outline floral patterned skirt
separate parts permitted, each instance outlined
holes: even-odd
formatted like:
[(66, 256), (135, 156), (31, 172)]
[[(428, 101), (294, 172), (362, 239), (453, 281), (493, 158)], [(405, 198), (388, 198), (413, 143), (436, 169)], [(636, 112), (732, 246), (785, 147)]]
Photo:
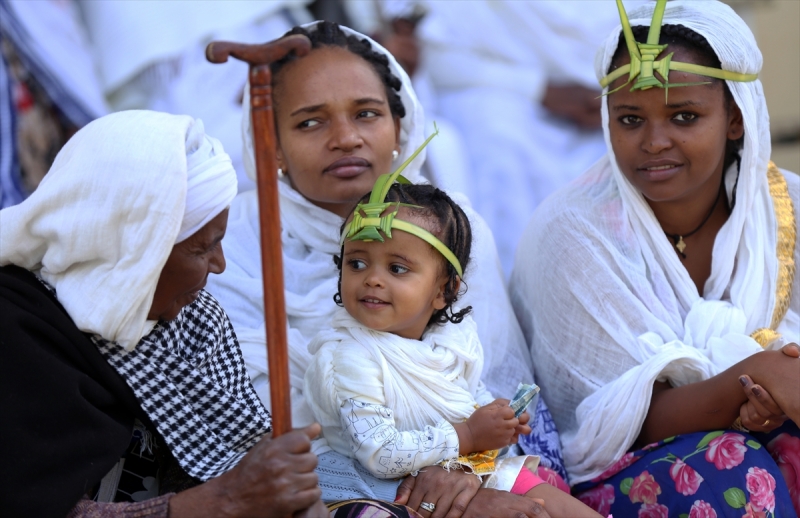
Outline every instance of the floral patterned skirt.
[(374, 500), (358, 499), (331, 503), (327, 505), (332, 518), (423, 518), (417, 512), (405, 506)]
[(796, 517), (800, 511), (800, 429), (790, 420), (770, 433), (745, 433), (729, 430), (679, 435), (628, 453), (593, 481), (576, 485), (573, 492), (578, 498), (604, 516), (654, 518), (721, 518), (725, 517), (768, 518)]

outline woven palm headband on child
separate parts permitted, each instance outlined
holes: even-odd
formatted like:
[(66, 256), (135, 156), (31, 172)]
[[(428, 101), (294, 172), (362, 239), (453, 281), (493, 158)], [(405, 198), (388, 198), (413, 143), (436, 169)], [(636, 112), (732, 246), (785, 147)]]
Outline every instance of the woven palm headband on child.
[[(347, 239), (351, 241), (385, 241), (383, 235), (390, 239), (392, 229), (400, 230), (413, 235), (427, 242), (443, 255), (448, 262), (454, 267), (459, 277), (463, 277), (462, 267), (459, 261), (449, 248), (431, 233), (424, 229), (407, 221), (402, 220), (397, 217), (397, 212), (401, 206), (418, 208), (418, 206), (397, 202), (393, 203), (384, 201), (391, 187), (395, 181), (404, 184), (411, 184), (408, 180), (400, 174), (405, 168), (438, 133), (437, 128), (411, 156), (392, 173), (379, 176), (374, 185), (367, 203), (359, 203), (354, 210), (352, 222), (346, 227), (341, 238), (341, 244)], [(381, 216), (389, 207), (395, 207), (385, 215)]]
[[(690, 73), (718, 79), (745, 82), (757, 80), (757, 74), (745, 74), (694, 64), (672, 61), (673, 52), (658, 61), (654, 59), (666, 49), (668, 45), (658, 45), (661, 27), (667, 0), (658, 0), (655, 8), (646, 43), (636, 43), (628, 18), (621, 0), (617, 0), (617, 4), (625, 39), (630, 56), (631, 62), (613, 71), (600, 80), (600, 85), (604, 88), (623, 75), (629, 73), (628, 82), (607, 93), (613, 93), (627, 85), (636, 78), (631, 90), (646, 90), (653, 87), (659, 87), (665, 89), (704, 83), (669, 83), (667, 79), (670, 70)], [(654, 76), (654, 71), (658, 71), (664, 82)]]

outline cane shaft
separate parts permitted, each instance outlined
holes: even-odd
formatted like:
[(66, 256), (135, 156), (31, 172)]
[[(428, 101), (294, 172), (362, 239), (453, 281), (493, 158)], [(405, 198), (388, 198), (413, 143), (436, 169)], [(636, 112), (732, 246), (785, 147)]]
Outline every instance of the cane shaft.
[(224, 63), (230, 55), (250, 64), (251, 106), (251, 120), (253, 132), (260, 229), (260, 243), (268, 366), (272, 415), (273, 436), (278, 436), (292, 430), (289, 363), (282, 257), (281, 234), (276, 156), (277, 140), (275, 133), (271, 80), (270, 63), (282, 58), (292, 51), (299, 57), (309, 53), (311, 46), (310, 41), (303, 35), (294, 35), (260, 45), (251, 45), (226, 42), (211, 42), (206, 49), (206, 58), (213, 63)]
[(273, 436), (278, 436), (291, 430), (291, 411), (288, 348), (282, 259), (281, 234), (276, 156), (274, 152), (276, 148), (271, 90), (271, 74), (268, 65), (251, 66), (250, 76), (251, 112), (257, 175), (263, 289), (267, 345), (267, 352), (273, 425)]

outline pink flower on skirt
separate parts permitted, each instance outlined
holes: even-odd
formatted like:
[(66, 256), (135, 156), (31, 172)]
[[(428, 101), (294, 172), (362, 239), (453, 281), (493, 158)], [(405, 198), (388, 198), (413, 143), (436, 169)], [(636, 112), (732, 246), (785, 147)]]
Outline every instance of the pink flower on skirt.
[(602, 515), (605, 516), (609, 514), (611, 506), (615, 500), (615, 491), (613, 486), (606, 483), (605, 485), (596, 487), (579, 495), (578, 497), (582, 502)]
[(696, 500), (690, 510), (689, 518), (717, 518), (717, 513), (710, 504), (702, 500)]
[(638, 518), (668, 518), (669, 514), (669, 511), (667, 507), (660, 504), (655, 503), (651, 504), (646, 504), (642, 505), (638, 512)]
[(616, 474), (629, 466), (639, 459), (638, 457), (634, 457), (634, 452), (628, 452), (597, 477), (591, 480), (594, 481), (599, 481), (604, 480)]
[(796, 511), (800, 512), (800, 438), (792, 436), (786, 433), (782, 433), (777, 436), (767, 445), (767, 449), (775, 460), (786, 482), (793, 505)]
[(744, 509), (746, 513), (742, 518), (766, 518), (766, 512), (754, 509), (752, 503), (747, 503)]
[(726, 433), (711, 440), (708, 447), (705, 457), (708, 462), (712, 462), (718, 470), (734, 468), (742, 463), (747, 449), (745, 445), (745, 436), (738, 434)]
[(630, 498), (632, 503), (656, 504), (657, 496), (661, 494), (661, 488), (652, 475), (644, 471), (633, 480), (629, 493)]
[(756, 511), (766, 510), (772, 513), (775, 508), (775, 498), (774, 491), (776, 487), (776, 483), (774, 478), (767, 470), (757, 467), (750, 467), (746, 476), (746, 487), (750, 495), (750, 500), (753, 507)]
[(679, 457), (670, 468), (669, 472), (672, 479), (675, 483), (676, 490), (685, 496), (689, 496), (695, 494), (703, 481), (703, 477), (696, 472), (692, 467), (685, 464)]

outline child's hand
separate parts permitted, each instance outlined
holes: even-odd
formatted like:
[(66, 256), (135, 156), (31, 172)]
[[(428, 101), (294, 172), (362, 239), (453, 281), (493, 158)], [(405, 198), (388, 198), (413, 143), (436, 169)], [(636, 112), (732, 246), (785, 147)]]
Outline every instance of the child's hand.
[(527, 412), (524, 412), (518, 417), (519, 423), (515, 429), (514, 434), (512, 438), (511, 444), (516, 444), (520, 435), (527, 435), (531, 433), (532, 429), (528, 424), (530, 417)]
[(465, 422), (454, 426), (459, 438), (459, 449), (461, 455), (482, 451), (502, 448), (511, 444), (520, 421), (515, 417), (507, 399), (498, 399), (476, 410)]

